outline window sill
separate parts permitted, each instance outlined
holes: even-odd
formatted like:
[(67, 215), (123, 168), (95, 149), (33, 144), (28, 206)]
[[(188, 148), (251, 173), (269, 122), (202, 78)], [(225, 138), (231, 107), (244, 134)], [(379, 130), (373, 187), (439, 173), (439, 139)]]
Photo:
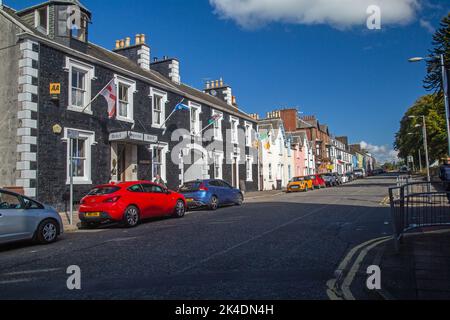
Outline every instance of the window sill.
[(131, 119), (119, 116), (116, 116), (116, 120), (129, 123), (134, 124), (135, 124), (135, 121)]
[(155, 129), (158, 129), (165, 130), (166, 128), (165, 124), (164, 126), (163, 126), (156, 124), (152, 124), (151, 127)]
[(90, 115), (94, 115), (93, 114), (92, 110), (88, 109), (86, 109), (83, 113), (83, 108), (81, 108), (73, 106), (69, 106), (68, 105), (67, 110), (75, 112), (82, 113)]

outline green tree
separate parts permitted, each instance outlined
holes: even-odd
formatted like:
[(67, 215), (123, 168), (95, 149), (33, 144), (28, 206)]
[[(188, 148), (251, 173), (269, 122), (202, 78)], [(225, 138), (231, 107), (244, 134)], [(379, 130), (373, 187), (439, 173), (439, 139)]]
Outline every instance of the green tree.
[[(395, 148), (399, 153), (399, 157), (404, 159), (410, 156), (414, 156), (417, 165), (419, 160), (418, 154), (420, 149), (422, 153), (422, 163), (424, 163), (424, 156), (422, 126), (422, 115), (426, 116), (428, 148), (431, 163), (447, 155), (447, 136), (446, 129), (445, 110), (443, 104), (436, 99), (436, 95), (427, 95), (418, 99), (410, 109), (406, 113), (401, 122), (401, 126), (399, 131), (396, 135)], [(411, 120), (410, 116), (417, 116)]]
[(433, 48), (429, 51), (431, 59), (427, 61), (427, 75), (424, 81), (424, 87), (428, 90), (437, 93), (436, 97), (440, 100), (443, 99), (442, 74), (441, 63), (439, 56), (444, 53), (445, 66), (450, 67), (450, 13), (441, 20), (440, 27), (433, 36), (433, 42), (432, 40)]

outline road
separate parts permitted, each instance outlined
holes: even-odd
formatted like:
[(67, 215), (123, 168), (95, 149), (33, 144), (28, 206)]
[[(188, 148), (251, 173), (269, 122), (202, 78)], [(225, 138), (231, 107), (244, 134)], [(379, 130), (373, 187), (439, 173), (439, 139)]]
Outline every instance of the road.
[[(203, 211), (190, 212), (183, 220), (165, 219), (147, 222), (134, 229), (124, 229), (113, 227), (101, 230), (89, 230), (66, 234), (55, 244), (48, 246), (34, 246), (22, 243), (0, 247), (0, 299), (327, 299), (326, 284), (342, 260), (352, 248), (366, 241), (391, 234), (389, 207), (380, 204), (387, 195), (387, 188), (396, 181), (391, 177), (377, 177), (354, 182), (337, 188), (319, 190), (303, 194), (285, 194), (248, 200), (244, 206), (223, 208), (215, 212)], [(74, 264), (81, 268), (81, 290), (69, 291), (66, 286), (66, 268)]]

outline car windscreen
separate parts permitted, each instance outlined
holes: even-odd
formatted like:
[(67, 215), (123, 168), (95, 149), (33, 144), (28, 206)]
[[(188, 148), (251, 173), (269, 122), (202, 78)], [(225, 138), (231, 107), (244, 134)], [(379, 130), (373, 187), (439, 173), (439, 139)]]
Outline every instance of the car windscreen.
[(185, 183), (181, 188), (180, 186), (179, 192), (184, 193), (191, 192), (195, 192), (199, 190), (201, 183), (202, 182), (187, 182), (189, 183)]
[(297, 178), (293, 178), (292, 181), (294, 182), (298, 182), (305, 181), (305, 178), (301, 177), (295, 177)]
[(88, 195), (91, 196), (95, 196), (108, 195), (116, 192), (121, 189), (120, 188), (116, 186), (106, 186), (102, 187), (97, 187), (91, 190)]

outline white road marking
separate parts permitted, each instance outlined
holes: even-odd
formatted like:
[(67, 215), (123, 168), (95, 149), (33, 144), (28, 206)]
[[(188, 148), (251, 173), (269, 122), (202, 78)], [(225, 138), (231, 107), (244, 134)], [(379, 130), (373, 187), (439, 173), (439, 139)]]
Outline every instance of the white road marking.
[(0, 276), (10, 276), (25, 275), (41, 273), (48, 273), (58, 271), (63, 269), (59, 268), (54, 268), (52, 269), (47, 269), (31, 270), (14, 272), (2, 274)]
[(12, 284), (19, 283), (30, 282), (34, 280), (32, 279), (19, 279), (15, 280), (10, 280), (4, 281), (0, 281), (0, 285)]
[(300, 217), (293, 219), (281, 225), (275, 227), (266, 231), (247, 240), (241, 242), (233, 246), (221, 251), (215, 253), (181, 270), (176, 274), (180, 274), (192, 269), (219, 256), (223, 255), (231, 251), (249, 243), (252, 242), (281, 229), (301, 220), (313, 215), (334, 204), (335, 204), (341, 200), (337, 200), (335, 203), (331, 203), (312, 211), (309, 213)]

